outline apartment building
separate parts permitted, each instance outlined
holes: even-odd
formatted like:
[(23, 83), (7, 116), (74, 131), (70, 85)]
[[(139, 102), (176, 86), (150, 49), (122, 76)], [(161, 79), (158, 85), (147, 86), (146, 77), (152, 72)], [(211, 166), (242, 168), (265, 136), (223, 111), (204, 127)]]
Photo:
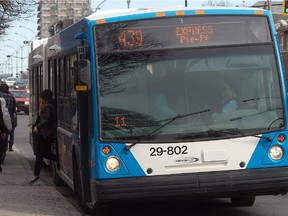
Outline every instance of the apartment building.
[(64, 28), (74, 23), (80, 19), (92, 13), (91, 4), (91, 0), (39, 0), (38, 12), (37, 16), (38, 18), (37, 22), (38, 26), (37, 28), (38, 32), (39, 39), (49, 37)]

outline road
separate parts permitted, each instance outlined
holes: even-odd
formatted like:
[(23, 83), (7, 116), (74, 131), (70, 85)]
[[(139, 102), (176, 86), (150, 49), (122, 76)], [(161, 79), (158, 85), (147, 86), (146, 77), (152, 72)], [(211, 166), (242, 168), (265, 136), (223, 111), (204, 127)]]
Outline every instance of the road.
[[(275, 216), (286, 216), (288, 211), (288, 195), (279, 195), (277, 196), (265, 196), (257, 197), (253, 207), (233, 207), (228, 199), (203, 200), (199, 201), (194, 200), (158, 202), (150, 202), (136, 203), (130, 202), (120, 203), (112, 205), (108, 205), (102, 208), (94, 215), (101, 216), (113, 216), (117, 215), (136, 216), (177, 216), (183, 214), (202, 216), (214, 215), (229, 216)], [(15, 135), (15, 146), (27, 160), (29, 160), (32, 166), (35, 160), (30, 144), (29, 146), (28, 127), (28, 116), (23, 114), (18, 115), (19, 126), (17, 129)], [(77, 199), (71, 189), (66, 186), (60, 187), (53, 186), (51, 171), (48, 169), (43, 169), (43, 173), (41, 170), (41, 180), (47, 185), (55, 187), (63, 196), (67, 200), (77, 207), (80, 212), (85, 215), (77, 206)]]

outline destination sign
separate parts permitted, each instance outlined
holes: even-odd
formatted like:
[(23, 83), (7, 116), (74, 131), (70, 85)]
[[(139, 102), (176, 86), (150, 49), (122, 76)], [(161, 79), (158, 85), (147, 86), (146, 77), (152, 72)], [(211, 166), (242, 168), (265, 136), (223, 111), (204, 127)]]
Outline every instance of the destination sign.
[(188, 17), (177, 17), (145, 20), (106, 24), (96, 26), (95, 28), (97, 52), (115, 52), (127, 50), (159, 49), (189, 47), (216, 46), (271, 42), (271, 36), (269, 33), (267, 21), (265, 17), (257, 16), (212, 16), (194, 17), (190, 16)]

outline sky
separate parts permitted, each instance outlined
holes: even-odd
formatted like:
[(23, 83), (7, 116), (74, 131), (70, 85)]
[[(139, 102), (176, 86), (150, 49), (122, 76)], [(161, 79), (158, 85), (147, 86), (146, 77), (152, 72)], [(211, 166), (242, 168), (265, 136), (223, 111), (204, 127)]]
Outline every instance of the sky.
[[(180, 6), (180, 5), (184, 6), (185, 4), (185, 0), (130, 0), (130, 7), (132, 8), (147, 7), (152, 7), (175, 6)], [(123, 8), (127, 8), (127, 0), (92, 0), (92, 8), (96, 8), (101, 2), (103, 2), (100, 6), (101, 9), (108, 9)], [(223, 0), (229, 2), (233, 5), (240, 5), (242, 6), (244, 2), (244, 4), (249, 6), (257, 2), (256, 0)], [(197, 6), (201, 6), (203, 2), (207, 2), (207, 0), (187, 0), (187, 3), (189, 7)], [(222, 1), (220, 0), (213, 0), (216, 2)]]
[[(23, 44), (24, 41), (31, 41), (36, 39), (37, 29), (37, 12), (35, 7), (35, 11), (32, 16), (32, 17), (25, 20), (18, 21), (12, 22), (12, 27), (8, 30), (6, 35), (0, 39), (0, 74), (5, 72), (11, 69), (14, 77), (20, 70), (26, 71), (28, 64), (28, 59), (27, 57), (30, 50), (28, 44)], [(142, 7), (151, 8), (164, 7), (185, 6), (185, 0), (130, 0), (130, 8), (144, 8)], [(91, 7), (94, 12), (97, 8), (101, 10), (116, 9), (123, 8), (127, 8), (127, 0), (92, 0)], [(233, 6), (249, 6), (255, 4), (258, 0), (225, 0), (223, 1), (228, 2)], [(207, 0), (187, 0), (188, 7), (197, 7), (201, 6), (203, 2), (207, 2)], [(9, 64), (13, 63), (14, 67), (9, 69)], [(12, 63), (11, 58), (7, 59), (7, 55), (12, 55)], [(214, 0), (216, 3), (222, 0)], [(16, 50), (17, 54), (18, 58), (16, 58)]]

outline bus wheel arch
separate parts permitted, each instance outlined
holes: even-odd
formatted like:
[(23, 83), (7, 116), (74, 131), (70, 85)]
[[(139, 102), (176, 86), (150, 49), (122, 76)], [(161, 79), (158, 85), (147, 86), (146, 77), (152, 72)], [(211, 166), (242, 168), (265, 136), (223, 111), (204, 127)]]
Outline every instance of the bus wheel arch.
[(72, 158), (73, 156), (73, 175), (74, 191), (77, 197), (78, 201), (78, 206), (82, 209), (84, 213), (88, 214), (92, 212), (92, 211), (87, 205), (84, 200), (82, 188), (82, 184), (79, 166), (78, 166), (80, 159), (78, 158), (77, 160), (76, 151), (75, 153), (75, 148), (73, 148), (73, 153)]

